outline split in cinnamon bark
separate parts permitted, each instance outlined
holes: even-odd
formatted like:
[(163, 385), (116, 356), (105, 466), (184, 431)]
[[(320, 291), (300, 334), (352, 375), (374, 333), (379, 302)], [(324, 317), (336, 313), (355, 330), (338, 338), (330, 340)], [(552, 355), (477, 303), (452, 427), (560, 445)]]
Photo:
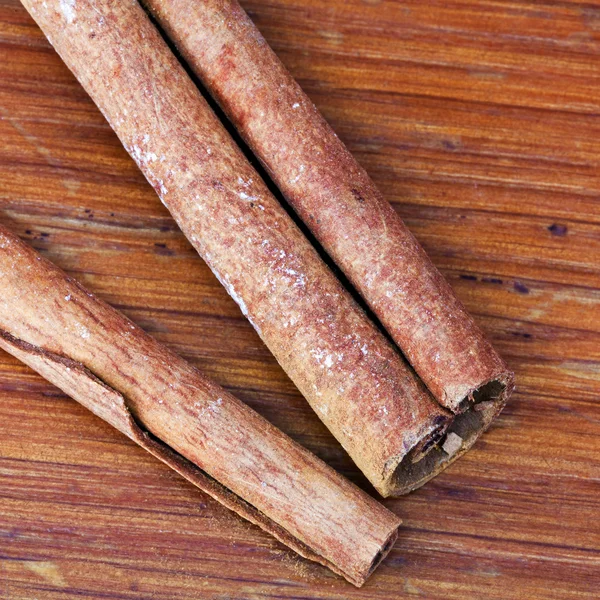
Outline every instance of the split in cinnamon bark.
[(77, 0), (71, 3), (58, 0), (21, 0), (64, 60), (87, 90), (187, 236), (233, 298), (312, 407), (378, 491), (384, 496), (405, 492), (423, 483), (455, 459), (433, 443), (450, 427), (465, 439), (464, 451), (497, 409), (454, 419), (452, 414), (435, 402), (423, 384), (343, 288), (262, 181), (220, 123), (137, 2)]
[[(141, 0), (177, 47), (188, 64), (222, 108), (246, 142), (263, 164), (290, 204), (369, 305), (438, 402), (459, 416), (454, 427), (454, 444), (446, 445), (442, 435), (440, 446), (427, 439), (415, 456), (422, 456), (427, 447), (435, 450), (428, 462), (462, 454), (503, 407), (513, 388), (513, 376), (410, 232), (274, 53), (236, 0)], [(419, 465), (425, 474), (432, 465)], [(464, 441), (456, 448), (458, 435)], [(453, 448), (451, 455), (444, 448)]]
[(22, 361), (223, 504), (264, 529), (303, 556), (323, 564), (360, 587), (394, 544), (400, 519), (264, 419), (140, 329), (126, 317), (98, 299), (0, 225), (0, 346)]

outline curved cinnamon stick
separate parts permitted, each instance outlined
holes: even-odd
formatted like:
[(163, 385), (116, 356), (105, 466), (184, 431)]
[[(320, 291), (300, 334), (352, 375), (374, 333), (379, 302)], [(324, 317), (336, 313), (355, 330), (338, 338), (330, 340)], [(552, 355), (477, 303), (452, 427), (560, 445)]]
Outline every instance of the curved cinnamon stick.
[(152, 338), (121, 314), (107, 305), (0, 226), (0, 345), (222, 503), (270, 533), (307, 558), (322, 563), (360, 587), (394, 543), (400, 522), (397, 517), (219, 386), (204, 377), (196, 369)]
[[(413, 462), (449, 425), (453, 416), (434, 401), (421, 382), (350, 297), (244, 157), (137, 3), (111, 0), (21, 0), (69, 67), (87, 90), (187, 236), (246, 315), (273, 354), (342, 446), (381, 494), (401, 493), (421, 484), (457, 457), (438, 450), (428, 455), (436, 460)], [(479, 423), (469, 423), (469, 431), (475, 436)]]
[(247, 143), (261, 161), (290, 204), (367, 302), (436, 399), (455, 414), (470, 410), (474, 403), (491, 402), (495, 413), (499, 412), (513, 389), (513, 376), (410, 232), (274, 53), (236, 0), (140, 0), (148, 7), (194, 71), (221, 106)]

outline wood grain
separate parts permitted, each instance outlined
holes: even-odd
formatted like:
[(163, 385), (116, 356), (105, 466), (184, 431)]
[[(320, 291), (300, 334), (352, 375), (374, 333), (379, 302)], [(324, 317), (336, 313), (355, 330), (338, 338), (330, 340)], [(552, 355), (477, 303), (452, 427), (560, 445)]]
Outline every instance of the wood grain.
[[(495, 426), (464, 458), (418, 492), (384, 504), (405, 520), (396, 548), (362, 591), (291, 555), (266, 535), (236, 518), (5, 353), (0, 358), (0, 598), (13, 600), (85, 598), (185, 599), (324, 598), (595, 598), (600, 580), (600, 223), (599, 132), (600, 96), (600, 4), (568, 2), (419, 2), (295, 0), (246, 0), (243, 4), (279, 55), (408, 224), (516, 374), (518, 390)], [(101, 116), (16, 0), (0, 0), (0, 219), (40, 251), (304, 445), (368, 490), (367, 484), (291, 384), (227, 294), (190, 247)]]

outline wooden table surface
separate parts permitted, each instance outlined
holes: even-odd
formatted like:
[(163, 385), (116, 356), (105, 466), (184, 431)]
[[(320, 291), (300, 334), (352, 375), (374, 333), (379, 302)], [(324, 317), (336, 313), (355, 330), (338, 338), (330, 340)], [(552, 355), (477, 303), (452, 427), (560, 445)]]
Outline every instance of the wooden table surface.
[[(243, 4), (277, 52), (400, 213), (516, 373), (518, 389), (500, 419), (464, 458), (416, 493), (384, 502), (405, 521), (393, 552), (361, 591), (324, 569), (295, 556), (263, 532), (237, 518), (7, 354), (0, 354), (0, 599), (55, 600), (71, 598), (158, 599), (356, 598), (533, 599), (598, 598), (600, 577), (600, 3), (571, 1), (437, 0), (246, 0)], [(276, 363), (239, 310), (192, 249), (102, 117), (17, 0), (0, 0), (0, 219), (33, 246), (355, 482), (373, 492)]]

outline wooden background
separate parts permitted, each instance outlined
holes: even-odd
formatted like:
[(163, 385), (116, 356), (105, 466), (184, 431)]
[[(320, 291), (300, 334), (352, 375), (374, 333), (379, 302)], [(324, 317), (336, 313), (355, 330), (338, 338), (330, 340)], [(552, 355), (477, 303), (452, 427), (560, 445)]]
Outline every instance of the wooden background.
[[(571, 1), (435, 0), (245, 0), (244, 5), (274, 48), (408, 223), (516, 373), (519, 390), (495, 426), (468, 455), (417, 493), (384, 503), (405, 520), (396, 548), (361, 591), (324, 569), (294, 556), (270, 537), (232, 515), (8, 355), (0, 354), (0, 599), (55, 600), (71, 598), (158, 599), (356, 598), (533, 599), (598, 598), (600, 575), (600, 3)], [(191, 248), (102, 117), (16, 0), (0, 0), (0, 219), (39, 250), (362, 487), (368, 485), (303, 400), (231, 300)]]

